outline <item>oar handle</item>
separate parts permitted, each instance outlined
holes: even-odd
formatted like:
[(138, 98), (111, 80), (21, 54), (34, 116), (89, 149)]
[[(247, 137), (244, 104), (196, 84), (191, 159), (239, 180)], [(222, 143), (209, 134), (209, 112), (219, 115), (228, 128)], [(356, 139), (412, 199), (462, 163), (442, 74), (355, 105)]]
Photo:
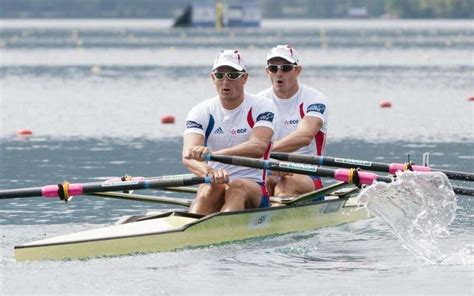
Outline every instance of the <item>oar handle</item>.
[(232, 156), (209, 154), (205, 154), (203, 158), (207, 161), (215, 161), (228, 164), (247, 167), (293, 173), (316, 176), (333, 178), (337, 180), (352, 184), (362, 185), (370, 185), (375, 181), (392, 182), (392, 178), (378, 175), (373, 173), (353, 170), (341, 169), (333, 169), (318, 167), (313, 165), (273, 160), (265, 160), (236, 156)]

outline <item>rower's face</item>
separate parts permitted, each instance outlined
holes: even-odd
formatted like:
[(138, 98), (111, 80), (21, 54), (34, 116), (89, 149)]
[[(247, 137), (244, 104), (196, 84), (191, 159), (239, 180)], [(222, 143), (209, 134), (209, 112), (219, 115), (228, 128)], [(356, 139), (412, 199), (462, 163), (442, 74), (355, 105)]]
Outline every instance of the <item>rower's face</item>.
[[(267, 67), (266, 72), (271, 81), (273, 88), (276, 93), (287, 93), (291, 92), (296, 88), (297, 90), (298, 81), (298, 77), (301, 71), (301, 66), (294, 66), (290, 67), (291, 63), (285, 59), (277, 57), (277, 58), (270, 59), (267, 63)], [(270, 66), (278, 66), (277, 71), (269, 71), (273, 68), (275, 69), (275, 67), (269, 67)], [(282, 65), (285, 65), (282, 70)], [(283, 70), (289, 70), (290, 70), (286, 72)]]
[[(233, 68), (228, 66), (221, 66), (211, 73), (211, 77), (216, 87), (217, 92), (221, 99), (229, 100), (242, 97), (244, 93), (244, 86), (246, 82), (248, 77), (248, 73), (236, 74), (240, 72)], [(231, 72), (233, 74), (227, 74)], [(236, 79), (231, 79), (236, 77)]]

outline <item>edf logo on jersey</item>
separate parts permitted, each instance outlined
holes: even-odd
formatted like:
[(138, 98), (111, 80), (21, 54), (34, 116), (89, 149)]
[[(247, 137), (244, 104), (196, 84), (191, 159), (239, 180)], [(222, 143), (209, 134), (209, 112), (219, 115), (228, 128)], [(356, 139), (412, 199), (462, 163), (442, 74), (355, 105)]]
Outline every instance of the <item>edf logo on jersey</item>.
[(238, 129), (232, 129), (231, 132), (232, 135), (238, 134), (242, 134), (247, 132), (247, 128), (242, 128)]
[(298, 119), (294, 119), (290, 120), (285, 120), (282, 122), (286, 125), (296, 125), (300, 122), (299, 121)]

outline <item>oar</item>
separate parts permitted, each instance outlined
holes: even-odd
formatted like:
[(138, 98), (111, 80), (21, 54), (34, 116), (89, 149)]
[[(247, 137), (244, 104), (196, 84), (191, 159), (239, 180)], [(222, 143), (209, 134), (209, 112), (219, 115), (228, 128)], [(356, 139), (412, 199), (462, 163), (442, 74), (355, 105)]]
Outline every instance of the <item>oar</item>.
[(0, 199), (41, 196), (48, 198), (58, 197), (62, 200), (68, 200), (70, 196), (107, 191), (117, 191), (173, 187), (193, 185), (204, 183), (210, 183), (211, 179), (208, 177), (203, 178), (192, 175), (179, 175), (175, 176), (166, 176), (150, 178), (136, 177), (126, 181), (109, 180), (104, 182), (96, 182), (71, 184), (67, 181), (57, 185), (49, 185), (40, 187), (4, 190), (0, 190)]
[(392, 176), (382, 176), (368, 172), (344, 169), (336, 169), (324, 168), (308, 164), (303, 164), (290, 162), (286, 162), (274, 160), (265, 160), (235, 156), (228, 156), (211, 154), (207, 154), (203, 157), (208, 161), (215, 161), (228, 164), (255, 168), (286, 172), (332, 178), (349, 184), (364, 185), (370, 185), (375, 181), (392, 182)]
[[(334, 169), (319, 167), (314, 165), (274, 160), (265, 160), (234, 156), (225, 156), (223, 155), (205, 154), (205, 160), (210, 161), (215, 161), (228, 164), (255, 168), (309, 175), (333, 178), (337, 180), (345, 182), (349, 184), (362, 185), (370, 185), (375, 181), (380, 181), (388, 183), (393, 181), (392, 177), (388, 176), (381, 176), (374, 173), (363, 171), (358, 171), (355, 169)], [(474, 189), (462, 187), (457, 187), (453, 186), (453, 191), (457, 194), (474, 196)]]
[(199, 188), (193, 187), (186, 187), (182, 186), (184, 187), (166, 187), (161, 190), (175, 192), (185, 193), (189, 193), (193, 194), (197, 193), (198, 189)]
[(450, 186), (452, 187), (454, 192), (459, 195), (472, 196), (474, 196), (474, 189), (472, 188), (465, 187), (459, 186)]
[(393, 163), (389, 164), (385, 163), (367, 161), (363, 160), (339, 158), (326, 156), (310, 156), (292, 153), (274, 152), (270, 154), (272, 158), (279, 160), (301, 163), (307, 163), (317, 165), (323, 165), (344, 168), (359, 168), (373, 171), (386, 172), (394, 174), (398, 171), (412, 170), (422, 172), (436, 171), (444, 173), (449, 179), (469, 181), (474, 181), (474, 173), (436, 169), (429, 167), (409, 164)]
[[(286, 205), (299, 204), (314, 200), (328, 195), (337, 191), (343, 188), (347, 188), (347, 184), (344, 182), (338, 182), (333, 184), (311, 192), (305, 193), (289, 199), (288, 198), (274, 197), (270, 198), (272, 202), (276, 202), (281, 203)], [(353, 187), (346, 193), (352, 192), (359, 189), (357, 187)]]
[(192, 200), (185, 200), (180, 198), (176, 198), (160, 196), (142, 195), (133, 193), (111, 192), (104, 192), (100, 193), (93, 193), (88, 195), (105, 197), (109, 198), (122, 199), (136, 201), (159, 203), (178, 205), (188, 207), (191, 205)]
[[(344, 182), (338, 182), (320, 189), (303, 194), (296, 196), (287, 196), (283, 197), (277, 196), (270, 196), (270, 202), (275, 203), (286, 205), (297, 204), (305, 202), (316, 199), (319, 197), (327, 195), (337, 191), (342, 188), (348, 185)], [(187, 193), (197, 193), (198, 189), (194, 187), (172, 187), (168, 188), (164, 188), (163, 190), (176, 192)], [(352, 192), (359, 188), (355, 187), (350, 190), (344, 193), (344, 194)]]

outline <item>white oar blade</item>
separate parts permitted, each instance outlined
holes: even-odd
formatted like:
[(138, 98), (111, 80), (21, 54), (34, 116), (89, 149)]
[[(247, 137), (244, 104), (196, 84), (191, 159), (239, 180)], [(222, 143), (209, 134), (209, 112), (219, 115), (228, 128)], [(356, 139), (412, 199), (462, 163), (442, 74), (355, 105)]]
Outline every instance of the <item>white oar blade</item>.
[(426, 173), (406, 172), (397, 174), (397, 181), (392, 183), (377, 183), (363, 190), (360, 195), (360, 201), (367, 205), (370, 212), (384, 220), (391, 230), (402, 242), (404, 246), (417, 256), (432, 262), (441, 262), (451, 253), (443, 247), (441, 240), (447, 233), (448, 225), (455, 219), (456, 203), (455, 195), (446, 175), (440, 172)]

